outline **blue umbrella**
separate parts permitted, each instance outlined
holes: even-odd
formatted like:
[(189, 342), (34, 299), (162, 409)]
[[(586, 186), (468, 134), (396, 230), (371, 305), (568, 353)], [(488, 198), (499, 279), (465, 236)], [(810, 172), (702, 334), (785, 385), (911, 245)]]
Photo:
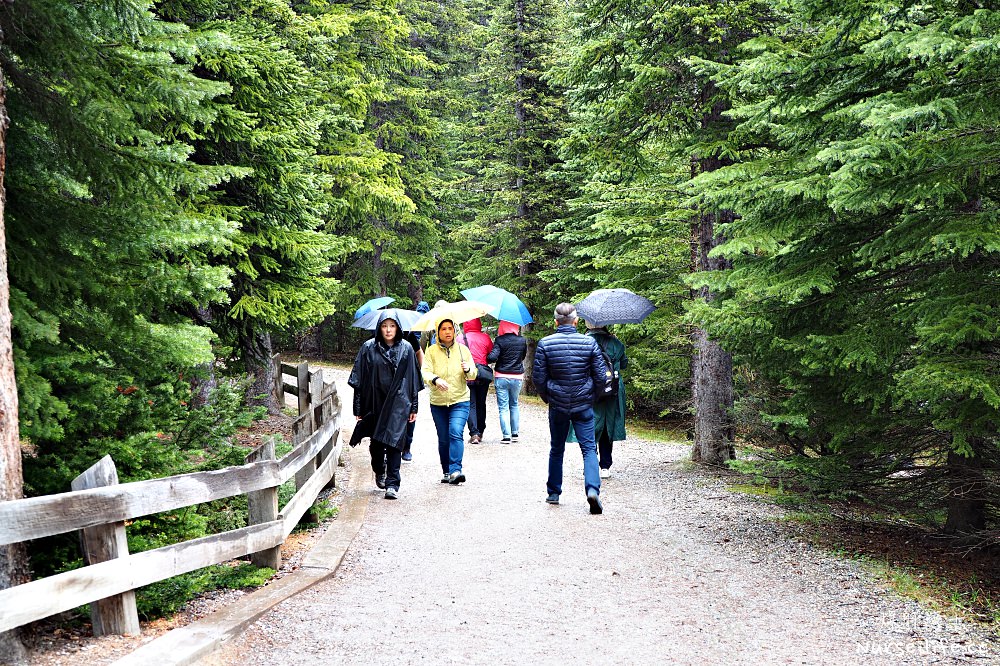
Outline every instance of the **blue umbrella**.
[(367, 313), (358, 318), (351, 326), (368, 330), (375, 330), (378, 326), (379, 318), (383, 312), (388, 312), (399, 324), (404, 331), (408, 331), (413, 330), (413, 325), (423, 314), (412, 310), (402, 309), (389, 309), (384, 311), (380, 310), (375, 310)]
[(597, 289), (576, 305), (577, 312), (580, 317), (589, 323), (599, 327), (611, 324), (640, 323), (655, 310), (655, 306), (650, 300), (627, 289)]
[(490, 285), (479, 286), (459, 292), (469, 300), (484, 303), (490, 307), (488, 314), (500, 320), (522, 325), (532, 323), (533, 319), (524, 303), (514, 294), (506, 290)]
[(356, 319), (374, 310), (377, 310), (393, 302), (394, 298), (385, 296), (371, 299), (361, 306), (355, 313), (354, 318)]

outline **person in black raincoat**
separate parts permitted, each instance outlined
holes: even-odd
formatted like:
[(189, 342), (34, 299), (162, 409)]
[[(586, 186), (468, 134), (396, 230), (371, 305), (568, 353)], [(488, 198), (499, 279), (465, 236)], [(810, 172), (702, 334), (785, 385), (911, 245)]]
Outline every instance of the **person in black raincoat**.
[(358, 421), (350, 443), (353, 447), (365, 437), (370, 437), (371, 462), (377, 486), (385, 489), (385, 499), (396, 499), (399, 491), (402, 447), (406, 443), (407, 423), (415, 421), (418, 408), (418, 392), (424, 388), (414, 348), (405, 340), (395, 310), (387, 310), (380, 315), (375, 337), (365, 342), (359, 350), (348, 383), (354, 390), (353, 412)]

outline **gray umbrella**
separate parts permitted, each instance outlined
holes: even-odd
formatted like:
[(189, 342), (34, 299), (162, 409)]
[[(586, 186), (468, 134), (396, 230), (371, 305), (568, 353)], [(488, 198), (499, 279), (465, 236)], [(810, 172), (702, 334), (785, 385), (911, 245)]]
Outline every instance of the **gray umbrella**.
[(599, 327), (613, 324), (640, 323), (655, 310), (655, 306), (650, 300), (627, 289), (597, 289), (576, 305), (578, 315), (589, 323)]

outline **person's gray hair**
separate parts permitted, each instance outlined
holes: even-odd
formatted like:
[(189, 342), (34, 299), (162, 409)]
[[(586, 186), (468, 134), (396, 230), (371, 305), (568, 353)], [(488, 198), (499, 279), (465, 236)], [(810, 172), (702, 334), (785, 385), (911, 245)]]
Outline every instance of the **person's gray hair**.
[(574, 325), (578, 318), (576, 309), (574, 305), (570, 303), (561, 303), (555, 307), (554, 315), (557, 325)]

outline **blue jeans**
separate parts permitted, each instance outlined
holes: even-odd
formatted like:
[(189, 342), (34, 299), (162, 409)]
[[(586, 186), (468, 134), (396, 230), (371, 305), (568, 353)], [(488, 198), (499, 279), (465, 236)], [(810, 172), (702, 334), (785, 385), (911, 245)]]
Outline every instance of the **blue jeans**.
[(463, 431), (467, 421), (470, 407), (468, 400), (447, 406), (431, 405), (431, 412), (435, 425), (438, 437), (439, 453), (442, 469), (445, 474), (462, 470), (462, 461), (464, 453), (464, 442)]
[(500, 377), (496, 377), (494, 383), (499, 413), (500, 426), (503, 438), (510, 438), (513, 433), (519, 433), (519, 407), (518, 398), (523, 384), (523, 380)]
[(594, 488), (600, 491), (600, 481), (598, 459), (596, 450), (593, 407), (589, 407), (569, 415), (549, 408), (549, 425), (551, 438), (547, 490), (549, 494), (561, 495), (563, 475), (563, 460), (569, 427), (572, 424), (582, 452), (584, 465), (585, 491)]

